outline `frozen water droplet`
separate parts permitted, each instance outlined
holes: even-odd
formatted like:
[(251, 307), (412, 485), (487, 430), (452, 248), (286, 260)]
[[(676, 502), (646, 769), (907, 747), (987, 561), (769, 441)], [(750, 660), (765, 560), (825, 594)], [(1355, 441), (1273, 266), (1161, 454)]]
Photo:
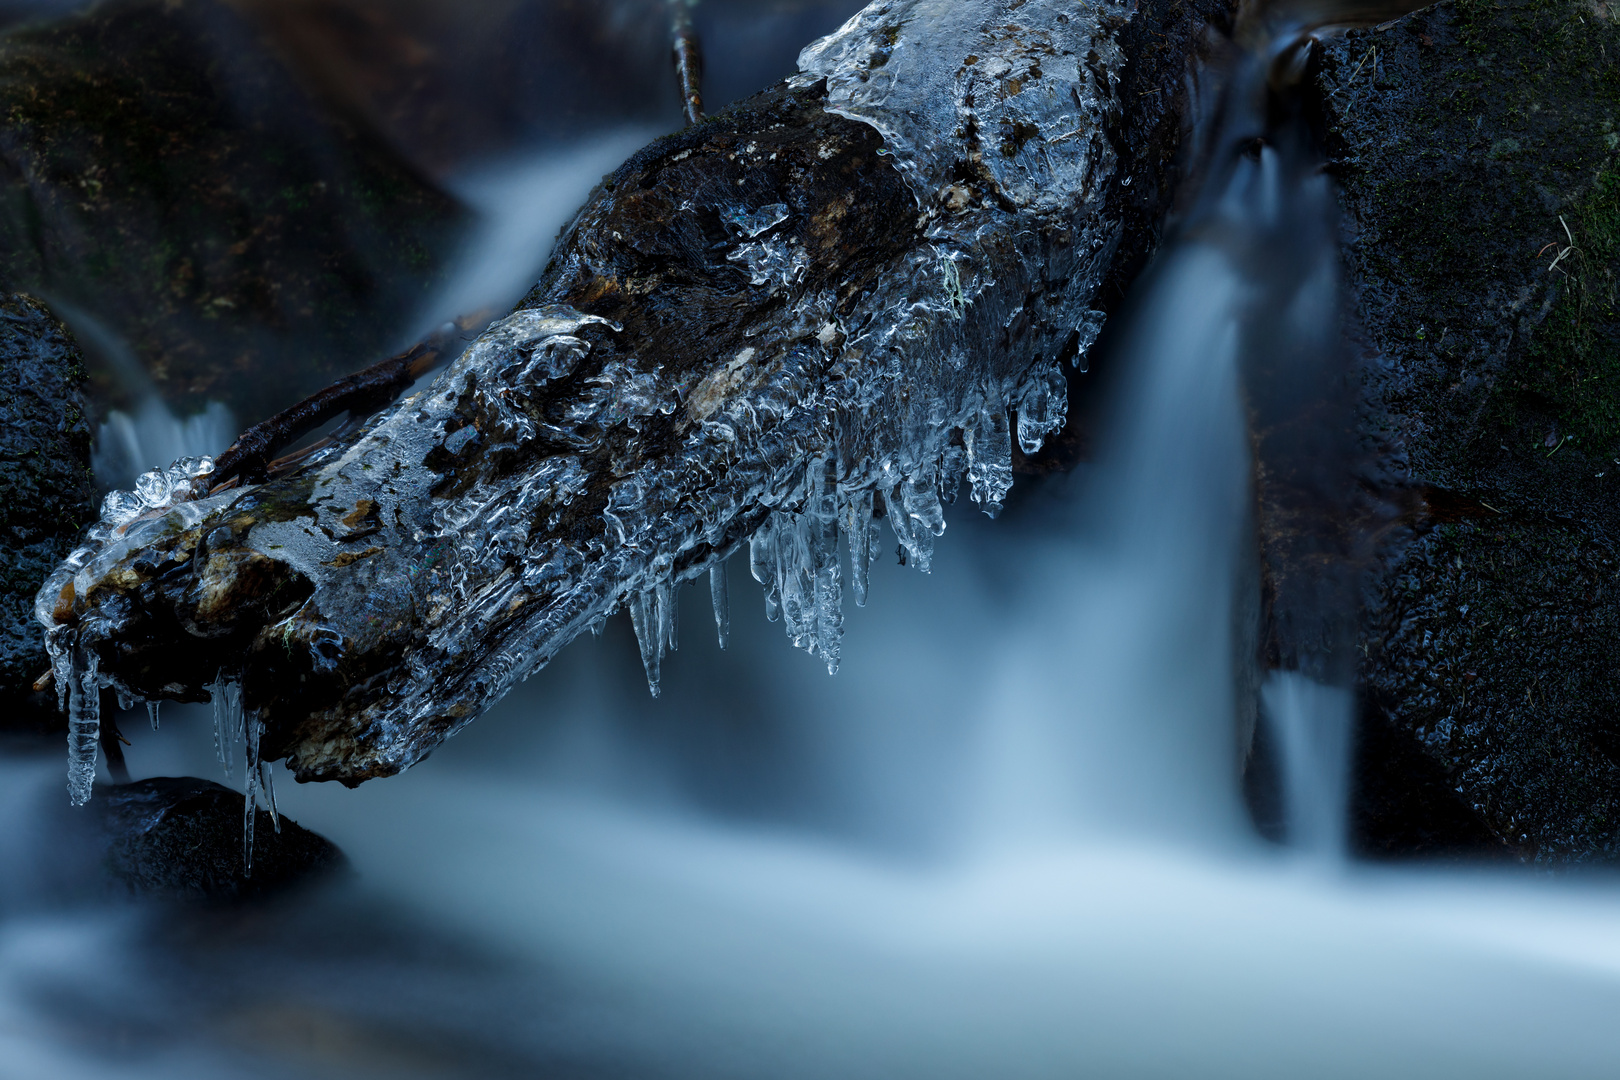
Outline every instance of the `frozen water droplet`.
[(132, 520), (146, 509), (146, 505), (140, 497), (132, 493), (118, 490), (114, 490), (107, 495), (103, 502), (101, 510), (102, 524), (115, 528)]
[(722, 650), (727, 649), (729, 637), (729, 604), (726, 563), (722, 560), (710, 567), (710, 580), (711, 598), (719, 646)]
[(172, 482), (165, 469), (153, 469), (143, 474), (137, 479), (135, 492), (148, 507), (155, 508), (167, 506), (172, 498)]
[(1050, 365), (1042, 365), (1031, 374), (1018, 408), (1017, 432), (1020, 447), (1025, 454), (1036, 454), (1050, 435), (1063, 427), (1067, 414), (1067, 383), (1060, 368)]
[(1076, 329), (1078, 337), (1077, 351), (1070, 362), (1083, 373), (1089, 370), (1089, 354), (1096, 342), (1106, 321), (1106, 314), (1096, 310), (1087, 310)]

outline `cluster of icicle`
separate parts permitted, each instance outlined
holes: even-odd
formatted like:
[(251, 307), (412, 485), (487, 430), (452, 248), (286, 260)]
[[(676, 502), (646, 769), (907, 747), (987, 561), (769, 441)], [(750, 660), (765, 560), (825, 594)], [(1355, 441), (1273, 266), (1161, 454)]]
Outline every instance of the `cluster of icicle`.
[[(880, 519), (889, 522), (903, 563), (929, 573), (936, 539), (946, 531), (945, 507), (954, 503), (965, 479), (973, 499), (990, 517), (996, 517), (1013, 482), (1011, 454), (1012, 425), (1006, 410), (986, 406), (958, 443), (947, 444), (933, 465), (901, 475), (892, 463), (885, 463), (876, 486), (854, 491), (841, 490), (834, 458), (815, 458), (807, 467), (804, 502), (798, 510), (773, 512), (749, 540), (750, 575), (763, 586), (767, 620), (781, 621), (793, 645), (823, 659), (830, 674), (839, 669), (843, 628), (843, 580), (838, 548), (841, 536), (849, 559), (851, 587), (857, 607), (867, 603), (870, 568), (882, 548)], [(677, 586), (665, 582), (628, 599), (628, 607), (653, 697), (659, 695), (662, 658), (677, 647)], [(1034, 455), (1067, 418), (1067, 385), (1060, 368), (1043, 364), (1032, 373), (1017, 404), (1016, 434), (1022, 451)], [(725, 648), (729, 637), (729, 603), (725, 564), (720, 562), (710, 569), (711, 597), (720, 647)]]
[[(81, 598), (104, 573), (144, 539), (148, 531), (142, 527), (161, 521), (175, 506), (194, 500), (214, 468), (209, 458), (185, 458), (166, 469), (154, 469), (140, 476), (133, 491), (113, 491), (105, 497), (99, 519), (86, 533), (83, 544), (72, 552), (47, 580), (36, 598), (35, 615), (43, 628), (60, 705), (69, 717), (69, 793), (73, 805), (83, 805), (91, 798), (100, 736), (100, 691), (113, 683), (98, 672), (95, 654), (78, 646), (83, 627), (78, 623), (57, 624), (55, 607), (70, 585)], [(157, 722), (156, 703), (150, 703), (147, 710), (154, 726)], [(120, 689), (121, 699), (129, 708), (133, 706)]]
[[(92, 798), (101, 733), (100, 699), (103, 689), (115, 689), (121, 709), (132, 710), (141, 702), (99, 671), (95, 652), (79, 647), (83, 624), (56, 622), (55, 605), (70, 585), (80, 597), (112, 566), (153, 537), (154, 531), (174, 527), (174, 512), (182, 511), (182, 522), (200, 520), (214, 504), (203, 499), (215, 467), (209, 457), (189, 457), (139, 476), (133, 491), (113, 491), (105, 497), (98, 520), (85, 534), (84, 543), (71, 553), (44, 584), (36, 599), (35, 617), (43, 625), (59, 702), (68, 717), (68, 785), (71, 804), (81, 807)], [(244, 716), (237, 685), (222, 676), (213, 687), (216, 747), (228, 779), (232, 773), (231, 758), (239, 745), (246, 757), (247, 798), (244, 839), (244, 866), (251, 871), (254, 807), (261, 787), (275, 815), (275, 804), (268, 771), (258, 759), (258, 737), (262, 727), (255, 718)], [(145, 701), (146, 712), (153, 730), (159, 725), (158, 701)], [(101, 617), (91, 612), (87, 621)]]
[(273, 786), (273, 775), (270, 763), (261, 759), (258, 749), (264, 726), (255, 713), (244, 709), (239, 682), (222, 672), (209, 688), (213, 707), (215, 752), (227, 780), (234, 780), (233, 759), (240, 756), (244, 765), (243, 777), (245, 790), (243, 830), (244, 873), (251, 876), (255, 827), (261, 794), (272, 819), (276, 833), (280, 833), (280, 819)]

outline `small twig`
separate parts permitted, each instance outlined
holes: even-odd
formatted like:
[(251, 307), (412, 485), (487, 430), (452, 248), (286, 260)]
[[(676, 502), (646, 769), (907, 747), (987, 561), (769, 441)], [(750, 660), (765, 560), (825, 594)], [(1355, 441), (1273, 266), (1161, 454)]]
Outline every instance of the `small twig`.
[[(1563, 259), (1576, 250), (1576, 246), (1574, 242), (1572, 233), (1563, 216), (1559, 214), (1559, 220), (1569, 240), (1569, 244), (1560, 251), (1548, 268), (1549, 273), (1553, 271)], [(1551, 244), (1544, 246), (1538, 254), (1538, 258), (1549, 247), (1556, 246), (1556, 241)], [(1566, 270), (1565, 275), (1569, 276)]]
[(457, 334), (481, 316), (456, 321), (413, 348), (340, 380), (278, 414), (244, 431), (215, 461), (215, 469), (209, 478), (216, 492), (236, 478), (249, 483), (263, 482), (271, 468), (273, 455), (346, 411), (354, 416), (367, 416), (391, 403), (417, 379), (437, 365)]
[(688, 125), (698, 124), (704, 117), (701, 89), (703, 64), (700, 40), (693, 26), (691, 18), (691, 0), (669, 0), (673, 57), (683, 109)]
[(1545, 457), (1550, 459), (1550, 457), (1557, 453), (1564, 443), (1568, 441), (1569, 436), (1565, 435), (1552, 450)]

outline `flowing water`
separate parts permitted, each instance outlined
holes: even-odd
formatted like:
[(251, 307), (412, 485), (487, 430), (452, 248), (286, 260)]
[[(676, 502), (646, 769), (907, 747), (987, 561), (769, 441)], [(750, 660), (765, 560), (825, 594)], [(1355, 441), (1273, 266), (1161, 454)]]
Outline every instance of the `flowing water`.
[[(357, 870), (351, 881), (248, 912), (183, 911), (64, 902), (42, 808), (62, 800), (60, 756), (0, 760), (0, 1027), (0, 1077), (559, 1076), (788, 1077), (1600, 1077), (1620, 1069), (1620, 889), (1611, 878), (1555, 881), (1477, 871), (1359, 866), (1342, 855), (1351, 696), (1320, 668), (1271, 675), (1259, 694), (1262, 717), (1278, 734), (1290, 847), (1259, 841), (1238, 794), (1245, 620), (1252, 577), (1249, 452), (1240, 404), (1253, 341), (1302, 343), (1333, 324), (1333, 276), (1292, 275), (1286, 297), (1257, 266), (1298, 255), (1300, 219), (1327, 213), (1332, 192), (1285, 143), (1212, 169), (1205, 193), (1112, 340), (1121, 378), (1096, 460), (1068, 476), (1024, 483), (995, 523), (959, 504), (927, 576), (883, 561), (873, 572), (870, 607), (850, 613), (839, 675), (787, 646), (733, 559), (729, 649), (716, 647), (706, 597), (688, 596), (680, 652), (665, 662), (662, 697), (650, 699), (627, 620), (578, 643), (430, 760), (402, 777), (357, 788), (280, 786), (282, 811), (341, 844)], [(550, 229), (533, 205), (574, 206), (599, 162), (567, 157), (467, 183), (491, 209), (527, 206), (528, 219), (488, 228), (489, 243), (528, 275), (512, 232)], [(206, 708), (167, 708), (161, 734), (139, 733), (127, 757), (135, 775), (215, 774)], [(1331, 249), (1306, 243), (1313, 265), (1333, 265)]]

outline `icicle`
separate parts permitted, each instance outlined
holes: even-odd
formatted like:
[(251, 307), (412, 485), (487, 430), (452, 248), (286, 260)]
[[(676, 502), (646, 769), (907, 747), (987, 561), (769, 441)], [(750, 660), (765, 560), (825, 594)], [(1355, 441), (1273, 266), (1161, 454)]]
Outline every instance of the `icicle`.
[(972, 488), (972, 497), (990, 517), (996, 517), (1012, 484), (1011, 463), (1011, 436), (1008, 417), (998, 396), (992, 396), (981, 408), (976, 424), (967, 434), (968, 478)]
[(245, 751), (245, 791), (243, 836), (244, 878), (251, 878), (254, 837), (257, 807), (257, 783), (260, 775), (259, 744), (262, 726), (256, 714), (246, 719), (244, 735)]
[(73, 806), (84, 806), (91, 798), (95, 776), (100, 730), (99, 702), (100, 698), (100, 683), (95, 655), (90, 652), (86, 669), (81, 676), (74, 664), (69, 678), (68, 726), (69, 764), (68, 773), (70, 800)]
[(935, 537), (942, 535), (946, 527), (943, 508), (939, 499), (937, 479), (933, 473), (918, 471), (901, 484), (902, 503), (906, 513), (914, 522), (914, 532), (920, 527)]
[(227, 779), (233, 779), (232, 751), (237, 740), (242, 737), (242, 722), (239, 687), (221, 673), (210, 688), (213, 708), (216, 753)]
[(119, 709), (126, 712), (133, 710), (136, 704), (136, 700), (123, 687), (118, 687), (115, 691)]
[(655, 698), (660, 695), (662, 640), (654, 595), (651, 590), (642, 592), (631, 598), (628, 603), (632, 624), (638, 643), (651, 694)]
[(156, 700), (148, 700), (146, 703), (146, 709), (152, 731), (157, 731), (159, 728), (159, 702)]
[(864, 607), (868, 599), (869, 569), (875, 552), (877, 532), (873, 518), (874, 494), (869, 488), (857, 493), (845, 502), (842, 525), (846, 544), (850, 554), (852, 587), (856, 606)]
[(909, 561), (925, 574), (930, 572), (934, 537), (930, 530), (921, 526), (905, 508), (904, 480), (885, 496), (888, 520)]
[(810, 471), (810, 497), (806, 511), (807, 547), (814, 584), (814, 628), (813, 651), (822, 656), (830, 674), (836, 673), (841, 657), (842, 615), (841, 572), (837, 547), (839, 524), (835, 461), (824, 460), (812, 463)]
[(778, 515), (772, 514), (750, 539), (750, 568), (752, 577), (764, 587), (767, 621), (776, 622), (781, 613), (775, 534)]
[(670, 653), (678, 651), (678, 633), (677, 586), (672, 583), (659, 586), (655, 589), (659, 630), (663, 650)]
[(814, 568), (809, 547), (809, 513), (779, 520), (776, 530), (778, 564), (778, 584), (785, 628), (795, 646), (810, 650), (815, 640), (815, 595)]
[(273, 770), (270, 761), (261, 760), (259, 764), (260, 786), (265, 795), (275, 832), (280, 833), (280, 823), (279, 812), (273, 782)]
[(714, 564), (710, 570), (710, 579), (711, 597), (719, 645), (722, 650), (727, 649), (729, 637), (729, 604), (726, 563), (722, 561)]
[(945, 446), (941, 456), (939, 479), (940, 498), (944, 505), (954, 505), (967, 470), (968, 462), (965, 446), (953, 441)]
[[(74, 662), (75, 646), (71, 639), (50, 650), (53, 678), (58, 694), (58, 709), (62, 712), (69, 712), (71, 691), (76, 677)], [(62, 640), (57, 636), (56, 641)]]

